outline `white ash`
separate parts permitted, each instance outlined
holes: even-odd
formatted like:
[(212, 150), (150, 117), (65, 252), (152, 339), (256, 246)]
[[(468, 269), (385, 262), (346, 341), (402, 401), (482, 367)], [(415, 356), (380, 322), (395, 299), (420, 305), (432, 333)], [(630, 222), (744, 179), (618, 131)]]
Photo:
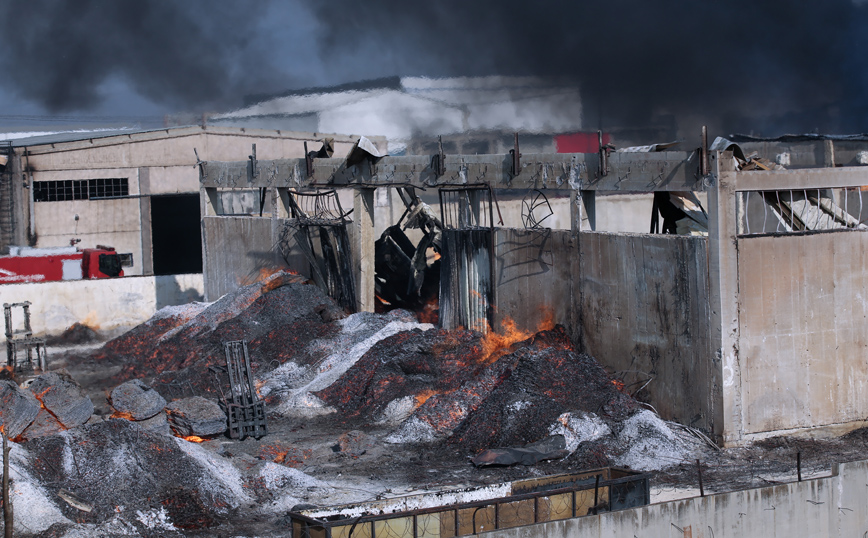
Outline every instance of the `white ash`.
[(398, 429), (386, 437), (384, 441), (391, 444), (408, 443), (421, 443), (434, 441), (443, 437), (437, 432), (433, 426), (417, 417), (412, 417), (401, 425)]
[(10, 491), (10, 500), (13, 507), (14, 527), (21, 534), (42, 532), (57, 523), (67, 524), (72, 523), (62, 513), (55, 503), (56, 497), (49, 496), (40, 484), (27, 470), (31, 467), (27, 451), (16, 443), (11, 443), (10, 458), (10, 476), (13, 482)]
[(123, 536), (140, 537), (141, 535), (139, 531), (135, 525), (120, 516), (117, 516), (101, 524), (78, 524), (70, 528), (63, 534), (62, 538), (98, 538)]
[(270, 490), (290, 488), (296, 490), (309, 490), (312, 488), (329, 488), (329, 484), (308, 475), (299, 470), (281, 465), (271, 462), (266, 462), (261, 469), (258, 476), (262, 479), (265, 488)]
[(415, 396), (410, 395), (405, 397), (396, 399), (389, 402), (384, 409), (377, 421), (378, 424), (382, 424), (396, 426), (405, 420), (409, 418), (418, 407), (418, 403)]
[(514, 413), (520, 411), (532, 405), (532, 403), (524, 400), (519, 400), (507, 406), (507, 412)]
[(663, 420), (650, 410), (642, 410), (624, 421), (623, 428), (618, 436), (618, 442), (624, 449), (623, 454), (614, 460), (617, 465), (641, 471), (659, 470), (679, 463), (689, 458), (691, 447), (675, 434)]
[(161, 506), (159, 510), (153, 509), (146, 512), (136, 511), (136, 519), (149, 529), (156, 529), (173, 531), (178, 530), (172, 523), (170, 518), (165, 508)]
[(566, 450), (572, 453), (583, 443), (599, 439), (612, 433), (608, 425), (596, 415), (592, 413), (576, 413), (566, 412), (559, 416), (555, 423), (550, 426), (549, 433), (553, 435), (559, 434), (563, 435), (566, 441)]
[(145, 323), (149, 324), (157, 320), (175, 317), (187, 320), (191, 319), (200, 313), (213, 303), (197, 302), (193, 302), (181, 305), (174, 305), (166, 306), (156, 311), (155, 314)]
[(216, 494), (224, 496), (228, 499), (234, 501), (234, 508), (243, 503), (251, 502), (250, 496), (245, 492), (242, 484), (243, 480), (239, 470), (228, 461), (206, 450), (197, 444), (175, 437), (175, 441), (182, 451), (195, 460), (206, 473), (199, 481), (198, 488), (202, 491), (211, 491)]
[[(336, 381), (378, 342), (400, 332), (416, 329), (429, 330), (433, 325), (409, 321), (407, 313), (401, 312), (380, 315), (363, 312), (351, 315), (337, 322), (342, 326), (342, 330), (336, 338), (327, 341), (319, 340), (311, 345), (328, 353), (313, 368), (313, 378), (299, 375), (298, 366), (286, 363), (265, 376), (259, 392), (263, 395), (274, 393), (280, 394), (280, 401), (275, 410), (286, 415), (312, 415), (333, 412), (332, 408), (324, 405), (322, 401), (311, 394), (326, 388)], [(293, 382), (303, 378), (307, 382), (301, 386), (295, 386)]]

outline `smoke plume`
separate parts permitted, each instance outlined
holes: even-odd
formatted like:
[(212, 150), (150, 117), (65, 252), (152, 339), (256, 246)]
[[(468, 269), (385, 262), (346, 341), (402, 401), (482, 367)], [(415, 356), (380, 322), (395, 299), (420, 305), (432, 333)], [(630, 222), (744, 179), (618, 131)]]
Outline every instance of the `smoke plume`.
[(239, 93), (249, 90), (261, 72), (267, 72), (264, 54), (259, 54), (252, 39), (257, 21), (243, 2), (226, 2), (155, 0), (139, 1), (115, 0), (70, 2), (63, 0), (13, 0), (0, 3), (0, 66), (5, 70), (1, 82), (15, 93), (41, 105), (51, 113), (92, 109), (103, 99), (102, 85), (111, 82), (125, 84), (152, 101), (173, 106), (206, 106), (236, 101)]
[(713, 2), (682, 0), (663, 2), (629, 0), (598, 2), (539, 0), (534, 2), (445, 0), (412, 3), (378, 0), (361, 3), (342, 0), (314, 4), (323, 26), (323, 47), (333, 52), (346, 51), (370, 40), (382, 50), (400, 51), (418, 56), (420, 73), (430, 75), (528, 74), (574, 77), (580, 85), (585, 99), (585, 123), (589, 126), (639, 127), (668, 116), (683, 124), (708, 122), (719, 130), (764, 131), (866, 131), (866, 68), (861, 58), (868, 38), (867, 6), (847, 0), (821, 2), (772, 0)]
[[(0, 84), (52, 111), (90, 110), (100, 104), (107, 83), (120, 81), (151, 101), (169, 106), (199, 109), (240, 106), (243, 95), (395, 75), (429, 76), (532, 75), (573, 79), (582, 91), (587, 128), (637, 127), (670, 122), (689, 132), (697, 125), (708, 122), (714, 132), (747, 131), (771, 135), (789, 131), (868, 132), (867, 71), (861, 57), (868, 43), (868, 5), (856, 0), (800, 1), (769, 0), (716, 2), (681, 0), (662, 2), (623, 0), (600, 2), (457, 0), (402, 2), (393, 0), (247, 3), (227, 0), (69, 1), (59, 0), (8, 0), (0, 4), (0, 66), (5, 70)], [(306, 18), (305, 34), (286, 27), (286, 22)]]

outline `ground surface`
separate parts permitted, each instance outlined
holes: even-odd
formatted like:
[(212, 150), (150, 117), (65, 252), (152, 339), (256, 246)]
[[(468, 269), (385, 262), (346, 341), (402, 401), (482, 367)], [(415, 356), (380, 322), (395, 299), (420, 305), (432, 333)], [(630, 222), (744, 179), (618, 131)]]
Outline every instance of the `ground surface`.
[[(200, 446), (207, 450), (236, 461), (249, 461), (251, 465), (273, 458), (333, 487), (326, 495), (320, 487), (298, 492), (299, 501), (308, 504), (323, 505), (370, 500), (453, 487), (493, 484), (530, 477), (569, 472), (609, 465), (606, 457), (587, 447), (562, 460), (542, 462), (532, 466), (492, 467), (476, 468), (470, 462), (473, 453), (443, 442), (407, 444), (388, 444), (381, 441), (393, 428), (327, 416), (318, 416), (301, 419), (270, 415), (269, 433), (265, 438), (239, 441), (222, 438), (207, 441)], [(858, 430), (844, 437), (828, 439), (773, 438), (745, 448), (714, 450), (685, 432), (681, 433), (693, 448), (690, 458), (667, 462), (666, 468), (652, 472), (652, 502), (698, 494), (700, 471), (706, 493), (765, 486), (797, 480), (797, 454), (800, 452), (803, 478), (828, 475), (834, 463), (868, 458), (868, 430)], [(110, 411), (105, 392), (122, 365), (67, 361), (69, 355), (79, 355), (90, 348), (79, 346), (52, 351), (52, 366), (66, 368), (87, 390), (98, 411), (106, 414)], [(184, 531), (187, 536), (233, 536), (238, 535), (281, 536), (286, 524), (270, 510), (231, 514), (213, 528)], [(363, 435), (347, 446), (347, 433), (360, 431)]]

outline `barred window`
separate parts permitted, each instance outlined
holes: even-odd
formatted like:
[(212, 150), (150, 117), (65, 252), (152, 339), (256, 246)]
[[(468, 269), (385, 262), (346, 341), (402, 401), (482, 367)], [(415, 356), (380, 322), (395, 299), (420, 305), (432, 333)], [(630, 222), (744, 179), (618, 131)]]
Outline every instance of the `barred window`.
[(100, 179), (78, 180), (40, 181), (34, 182), (34, 202), (56, 201), (89, 200), (111, 197), (129, 196), (128, 178), (98, 178)]

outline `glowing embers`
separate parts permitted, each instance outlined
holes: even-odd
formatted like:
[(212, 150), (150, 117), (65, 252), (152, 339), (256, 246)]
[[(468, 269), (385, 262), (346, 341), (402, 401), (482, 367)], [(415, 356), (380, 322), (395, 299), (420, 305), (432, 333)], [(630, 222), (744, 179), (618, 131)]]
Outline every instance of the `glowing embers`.
[[(563, 329), (558, 328), (529, 335), (512, 327), (508, 334), (485, 338), (476, 332), (437, 330), (399, 333), (378, 343), (337, 381), (315, 395), (339, 409), (346, 418), (357, 417), (363, 420), (381, 417), (398, 407), (396, 403), (409, 400), (413, 404), (408, 417), (399, 424), (393, 437), (407, 441), (443, 438), (472, 450), (500, 446), (522, 445), (546, 436), (548, 427), (566, 410), (582, 410), (616, 417), (625, 416), (635, 408), (635, 401), (619, 390), (605, 370), (591, 357), (576, 353)], [(485, 340), (498, 344), (486, 348)]]

